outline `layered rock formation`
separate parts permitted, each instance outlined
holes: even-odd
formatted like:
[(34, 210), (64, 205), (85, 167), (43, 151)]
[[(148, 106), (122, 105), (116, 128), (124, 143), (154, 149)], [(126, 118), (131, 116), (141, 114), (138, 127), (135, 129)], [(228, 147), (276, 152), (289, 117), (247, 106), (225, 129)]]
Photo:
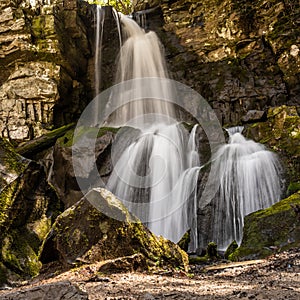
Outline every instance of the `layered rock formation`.
[[(269, 107), (284, 104), (299, 105), (299, 72), (300, 68), (299, 43), (299, 18), (300, 10), (298, 1), (255, 1), (250, 3), (242, 0), (205, 1), (164, 1), (147, 1), (147, 8), (160, 6), (163, 16), (158, 20), (158, 12), (154, 17), (150, 13), (147, 23), (150, 28), (158, 32), (165, 47), (170, 70), (173, 78), (188, 85), (195, 89), (210, 103), (217, 113), (222, 124), (231, 125), (239, 123), (244, 115), (250, 110), (264, 110)], [(137, 0), (136, 10), (145, 9), (145, 3)]]
[(86, 27), (82, 16), (88, 17), (89, 12), (85, 2), (79, 1), (33, 1), (11, 1), (7, 0), (1, 2), (0, 24), (0, 65), (1, 69), (0, 82), (0, 130), (3, 137), (15, 140), (26, 140), (39, 136), (55, 126), (64, 124), (73, 120), (82, 111), (88, 100), (86, 96), (89, 90), (89, 83), (86, 78), (88, 58), (91, 52), (88, 40)]

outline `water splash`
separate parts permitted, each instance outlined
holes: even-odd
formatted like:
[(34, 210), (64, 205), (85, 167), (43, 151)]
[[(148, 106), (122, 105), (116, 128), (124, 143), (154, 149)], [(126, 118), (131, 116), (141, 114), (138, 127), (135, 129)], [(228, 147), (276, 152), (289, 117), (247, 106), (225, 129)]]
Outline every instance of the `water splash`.
[(235, 239), (239, 245), (242, 238), (242, 233), (244, 222), (244, 217), (250, 213), (270, 206), (280, 200), (281, 190), (281, 183), (280, 179), (281, 167), (276, 155), (266, 149), (263, 145), (247, 139), (241, 134), (243, 127), (235, 127), (227, 130), (229, 134), (229, 142), (220, 148), (212, 159), (218, 173), (215, 174), (216, 182), (219, 186), (219, 191), (213, 206), (212, 219), (212, 232), (210, 236), (211, 240), (216, 242), (220, 250), (225, 250), (230, 243)]

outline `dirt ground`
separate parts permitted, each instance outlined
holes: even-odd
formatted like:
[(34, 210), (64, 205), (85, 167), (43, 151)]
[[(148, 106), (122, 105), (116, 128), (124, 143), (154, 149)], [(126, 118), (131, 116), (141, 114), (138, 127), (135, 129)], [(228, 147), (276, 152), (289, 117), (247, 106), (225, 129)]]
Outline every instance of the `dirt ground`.
[(111, 300), (116, 299), (142, 299), (146, 300), (159, 299), (253, 299), (277, 299), (300, 300), (300, 249), (294, 249), (287, 252), (280, 253), (263, 260), (251, 261), (236, 263), (227, 263), (221, 262), (206, 266), (200, 265), (192, 266), (190, 272), (164, 270), (154, 273), (126, 273), (106, 275), (97, 275), (98, 264), (88, 265), (56, 275), (47, 270), (38, 277), (17, 287), (0, 291), (0, 297), (8, 293), (51, 282), (69, 281), (88, 293), (90, 300), (103, 299)]

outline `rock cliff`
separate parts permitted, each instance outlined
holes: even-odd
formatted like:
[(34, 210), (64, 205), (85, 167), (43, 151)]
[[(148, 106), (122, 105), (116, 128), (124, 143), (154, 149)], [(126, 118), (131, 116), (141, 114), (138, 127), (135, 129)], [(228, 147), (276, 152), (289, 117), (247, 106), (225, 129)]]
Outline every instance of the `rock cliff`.
[(299, 72), (300, 68), (299, 43), (299, 22), (300, 9), (298, 1), (263, 1), (259, 0), (253, 1), (235, 0), (197, 1), (189, 0), (171, 1), (136, 1), (135, 10), (157, 7), (162, 13), (148, 13), (147, 27), (153, 29), (158, 33), (165, 47), (170, 73), (174, 79), (184, 83), (198, 91), (212, 106), (217, 113), (223, 125), (232, 125), (240, 123), (242, 118), (250, 110), (265, 110), (269, 107), (284, 104), (299, 105)]
[(39, 136), (56, 126), (71, 122), (81, 111), (85, 106), (88, 100), (87, 96), (89, 89), (89, 81), (86, 77), (87, 73), (88, 58), (91, 54), (90, 46), (87, 35), (87, 27), (84, 23), (91, 13), (86, 3), (82, 1), (62, 1), (58, 0), (44, 1), (35, 1), (23, 0), (14, 1), (6, 0), (1, 2), (0, 23), (0, 65), (1, 69), (0, 82), (0, 130), (2, 136), (14, 140), (22, 140), (31, 139)]

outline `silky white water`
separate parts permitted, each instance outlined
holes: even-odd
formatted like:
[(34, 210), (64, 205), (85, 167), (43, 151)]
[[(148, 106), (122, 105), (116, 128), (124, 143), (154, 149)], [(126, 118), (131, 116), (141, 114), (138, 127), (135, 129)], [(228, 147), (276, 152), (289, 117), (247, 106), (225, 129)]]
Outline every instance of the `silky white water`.
[[(216, 242), (220, 250), (224, 250), (234, 240), (241, 243), (244, 216), (254, 211), (270, 206), (280, 199), (281, 190), (280, 181), (280, 164), (273, 153), (265, 149), (263, 145), (245, 139), (241, 133), (242, 127), (227, 129), (230, 136), (228, 144), (223, 145), (212, 157), (210, 163), (214, 164), (211, 169), (213, 181), (208, 184), (214, 186), (212, 194), (201, 198), (202, 202), (198, 203), (199, 195), (197, 195), (198, 176), (201, 169), (196, 140), (197, 125), (190, 133), (177, 119), (175, 106), (170, 102), (164, 100), (173, 98), (173, 88), (163, 80), (146, 80), (152, 78), (168, 78), (161, 44), (154, 32), (145, 32), (131, 19), (121, 15), (121, 19), (123, 43), (119, 53), (116, 83), (127, 83), (115, 86), (106, 105), (106, 111), (114, 111), (106, 120), (106, 126), (121, 126), (112, 147), (112, 158), (113, 170), (107, 184), (108, 189), (118, 196), (133, 214), (139, 217), (155, 234), (164, 236), (174, 242), (178, 242), (185, 232), (190, 229), (190, 239), (189, 250), (194, 251), (199, 247), (197, 209), (202, 209), (208, 204), (212, 205), (212, 211), (209, 240)], [(145, 99), (145, 89), (150, 96)]]
[(95, 47), (95, 63), (94, 61), (95, 67), (95, 91), (96, 95), (100, 93), (101, 75), (102, 52), (102, 48), (103, 32), (104, 28), (105, 10), (101, 8), (103, 7), (97, 5), (96, 8), (96, 16), (95, 18), (96, 22), (96, 26)]
[[(176, 120), (175, 106), (164, 99), (172, 99), (172, 89), (163, 82), (158, 80), (153, 84), (144, 86), (140, 84), (139, 78), (167, 78), (168, 76), (160, 42), (154, 32), (146, 32), (131, 19), (122, 15), (121, 20), (125, 40), (121, 49), (118, 62), (118, 69), (116, 77), (116, 82), (131, 80), (129, 88), (113, 94), (108, 105), (118, 105), (119, 109), (110, 117), (109, 125), (128, 126), (135, 128), (131, 133), (119, 133), (119, 135), (126, 135), (130, 145), (116, 142), (114, 145), (118, 150), (116, 155), (112, 154), (114, 165), (113, 172), (106, 186), (122, 200), (132, 213), (138, 216), (155, 234), (163, 236), (177, 243), (187, 230), (193, 227), (193, 238), (197, 238), (195, 222), (196, 210), (196, 203), (195, 188), (197, 184), (199, 159), (195, 141), (196, 126), (189, 137), (188, 131)], [(149, 94), (155, 96), (146, 99), (142, 96), (145, 88), (149, 89)], [(136, 100), (123, 105), (128, 98)], [(192, 243), (197, 245), (197, 240)]]
[(244, 217), (250, 213), (270, 206), (280, 200), (281, 188), (280, 174), (281, 170), (280, 164), (275, 154), (265, 149), (263, 145), (247, 139), (241, 134), (243, 127), (236, 127), (228, 129), (229, 137), (229, 144), (223, 145), (212, 159), (217, 166), (218, 173), (215, 174), (216, 183), (219, 184), (219, 191), (214, 206), (212, 217), (212, 232), (210, 238), (212, 241), (216, 242), (220, 250), (225, 250), (234, 239), (239, 245), (242, 238), (242, 233), (244, 222)]
[[(156, 114), (163, 115), (175, 118), (176, 116), (175, 110), (173, 105), (163, 99), (172, 99), (172, 89), (163, 81), (158, 80), (150, 85), (141, 85), (141, 81), (132, 79), (149, 78), (167, 78), (168, 76), (161, 45), (157, 35), (153, 32), (146, 32), (133, 20), (125, 16), (121, 15), (121, 19), (123, 36), (125, 40), (121, 48), (117, 65), (116, 83), (128, 81), (127, 90), (121, 90), (115, 89), (116, 93), (112, 95), (108, 105), (119, 108), (110, 119), (110, 125), (118, 126), (122, 126), (131, 119), (131, 121), (137, 117), (145, 116), (150, 113)], [(150, 94), (156, 96), (151, 99), (143, 99), (144, 89), (148, 89)], [(139, 125), (142, 126), (147, 121), (139, 119)], [(129, 98), (131, 101), (125, 105), (123, 105)]]

